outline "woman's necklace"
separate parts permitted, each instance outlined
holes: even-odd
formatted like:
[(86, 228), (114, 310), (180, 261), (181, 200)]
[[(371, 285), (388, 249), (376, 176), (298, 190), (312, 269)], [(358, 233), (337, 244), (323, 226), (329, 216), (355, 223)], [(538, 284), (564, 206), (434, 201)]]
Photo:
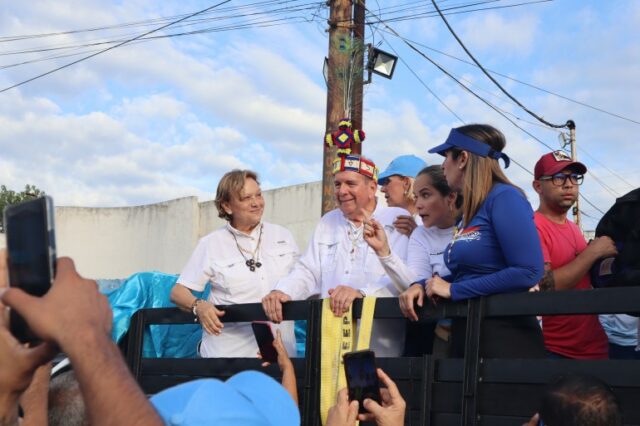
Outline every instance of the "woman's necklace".
[[(241, 247), (234, 232), (230, 230), (229, 231), (232, 235), (239, 251), (245, 261), (246, 266), (248, 267), (251, 272), (255, 272), (256, 268), (260, 268), (262, 265), (257, 256), (260, 248), (263, 231), (263, 223), (260, 226), (260, 231), (259, 235), (258, 242), (254, 251), (252, 252), (246, 250)], [(246, 258), (245, 253), (251, 256), (251, 258)]]

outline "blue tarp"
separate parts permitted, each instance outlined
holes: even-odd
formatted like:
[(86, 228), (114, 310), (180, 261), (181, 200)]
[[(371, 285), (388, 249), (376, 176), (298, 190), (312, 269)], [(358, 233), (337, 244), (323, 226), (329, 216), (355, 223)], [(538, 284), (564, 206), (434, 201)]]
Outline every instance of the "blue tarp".
[[(159, 272), (141, 272), (131, 276), (119, 286), (101, 286), (103, 292), (108, 298), (113, 310), (113, 324), (112, 337), (114, 341), (119, 342), (123, 337), (129, 328), (131, 318), (137, 310), (148, 308), (162, 308), (177, 307), (170, 301), (169, 294), (177, 279), (177, 275), (172, 275)], [(196, 348), (202, 334), (202, 327), (198, 324), (186, 324), (184, 325), (150, 325), (145, 332), (145, 336), (143, 348), (143, 357), (147, 358), (162, 357), (172, 358), (191, 357), (197, 357)], [(206, 298), (209, 290), (208, 285), (204, 293), (193, 293), (199, 297)]]
[[(123, 281), (119, 280), (98, 280), (100, 291), (108, 297), (113, 311), (113, 324), (112, 337), (115, 342), (119, 342), (129, 329), (131, 318), (137, 310), (148, 308), (173, 308), (177, 306), (170, 301), (170, 293), (177, 280), (178, 276), (159, 272), (141, 272), (133, 275)], [(143, 358), (193, 358), (198, 356), (196, 351), (197, 345), (201, 338), (202, 330), (200, 324), (183, 324), (179, 325), (150, 325), (145, 331), (143, 350)], [(295, 332), (297, 344), (297, 356), (304, 357), (306, 329), (306, 321), (295, 321)], [(195, 296), (206, 299), (211, 286), (207, 286), (204, 292), (192, 292)]]

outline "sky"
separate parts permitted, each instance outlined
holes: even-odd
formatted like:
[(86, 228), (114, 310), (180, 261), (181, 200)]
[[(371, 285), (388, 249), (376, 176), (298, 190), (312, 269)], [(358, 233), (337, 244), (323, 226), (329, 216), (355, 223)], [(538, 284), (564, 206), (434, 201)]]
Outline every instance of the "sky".
[[(198, 196), (202, 201), (212, 199), (219, 178), (232, 168), (249, 168), (259, 172), (263, 190), (321, 180), (326, 97), (322, 66), (328, 47), (326, 2), (303, 0), (233, 0), (196, 17), (152, 34), (158, 36), (204, 30), (196, 34), (156, 38), (124, 45), (13, 89), (2, 90), (113, 45), (103, 43), (129, 39), (217, 3), (199, 0), (126, 0), (32, 0), (28, 2), (1, 2), (0, 16), (0, 183), (16, 191), (31, 183), (54, 197), (56, 205), (106, 207), (148, 204), (186, 196)], [(633, 0), (559, 0), (533, 3), (529, 0), (438, 0), (451, 26), (482, 66), (510, 78), (493, 74), (500, 84), (530, 110), (553, 123), (576, 122), (579, 159), (590, 168), (581, 191), (584, 229), (592, 229), (618, 196), (640, 186), (640, 145), (635, 138), (640, 128), (640, 37), (640, 2)], [(563, 130), (549, 129), (512, 102), (473, 64), (426, 0), (368, 0), (366, 41), (401, 57), (392, 80), (377, 76), (365, 87), (363, 128), (367, 135), (362, 151), (384, 169), (395, 156), (412, 152), (434, 165), (443, 159), (425, 152), (445, 139), (450, 129), (465, 123), (490, 123), (503, 131), (508, 139), (505, 151), (517, 162), (506, 170), (508, 176), (526, 191), (534, 209), (539, 202), (531, 187), (533, 166), (541, 154), (561, 147)], [(517, 123), (521, 130), (472, 95), (393, 34), (391, 29)]]

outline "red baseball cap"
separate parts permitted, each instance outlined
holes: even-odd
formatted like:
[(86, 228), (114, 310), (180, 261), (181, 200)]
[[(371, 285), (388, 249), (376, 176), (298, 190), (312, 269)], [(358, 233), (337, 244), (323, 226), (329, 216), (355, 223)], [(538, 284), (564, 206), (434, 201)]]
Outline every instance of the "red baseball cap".
[(571, 166), (577, 173), (584, 174), (588, 171), (585, 165), (576, 161), (572, 161), (571, 157), (564, 151), (558, 150), (559, 151), (554, 151), (544, 155), (539, 159), (534, 168), (534, 177), (537, 181), (541, 176), (551, 176)]

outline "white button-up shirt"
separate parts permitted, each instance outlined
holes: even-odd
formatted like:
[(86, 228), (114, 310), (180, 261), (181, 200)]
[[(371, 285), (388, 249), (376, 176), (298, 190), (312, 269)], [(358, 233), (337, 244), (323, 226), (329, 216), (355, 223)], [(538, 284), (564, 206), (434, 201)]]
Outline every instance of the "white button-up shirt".
[[(275, 288), (287, 294), (294, 300), (305, 299), (315, 294), (323, 298), (328, 297), (328, 289), (343, 285), (362, 291), (367, 295), (382, 297), (396, 297), (400, 293), (386, 273), (377, 256), (364, 240), (362, 234), (362, 226), (358, 228), (348, 221), (340, 210), (336, 209), (324, 215), (317, 226), (307, 249), (293, 268), (290, 274), (279, 281)], [(392, 251), (402, 259), (406, 259), (408, 238), (394, 228), (393, 221), (397, 216), (410, 214), (405, 210), (395, 207), (382, 207), (378, 206), (372, 215), (384, 228)], [(396, 356), (402, 352), (403, 337), (400, 342), (396, 337), (404, 335), (404, 320), (400, 329), (395, 324), (392, 330), (385, 326), (394, 321), (381, 321), (375, 320), (372, 338), (372, 346), (380, 356)]]
[[(259, 303), (263, 297), (271, 291), (280, 278), (287, 275), (298, 257), (298, 248), (292, 235), (285, 227), (264, 222), (262, 226), (262, 238), (257, 252), (261, 226), (256, 227), (249, 235), (235, 229), (228, 224), (209, 234), (201, 239), (176, 282), (190, 289), (198, 291), (203, 291), (208, 282), (211, 286), (208, 301), (216, 305), (226, 305), (246, 303)], [(226, 323), (221, 333), (218, 337), (204, 332), (200, 352), (203, 357), (255, 357), (258, 349), (250, 324), (244, 323)], [(285, 345), (290, 356), (296, 355), (293, 322), (284, 322), (280, 327)], [(245, 261), (250, 258), (256, 250), (255, 261), (262, 263), (260, 267), (251, 272)]]

